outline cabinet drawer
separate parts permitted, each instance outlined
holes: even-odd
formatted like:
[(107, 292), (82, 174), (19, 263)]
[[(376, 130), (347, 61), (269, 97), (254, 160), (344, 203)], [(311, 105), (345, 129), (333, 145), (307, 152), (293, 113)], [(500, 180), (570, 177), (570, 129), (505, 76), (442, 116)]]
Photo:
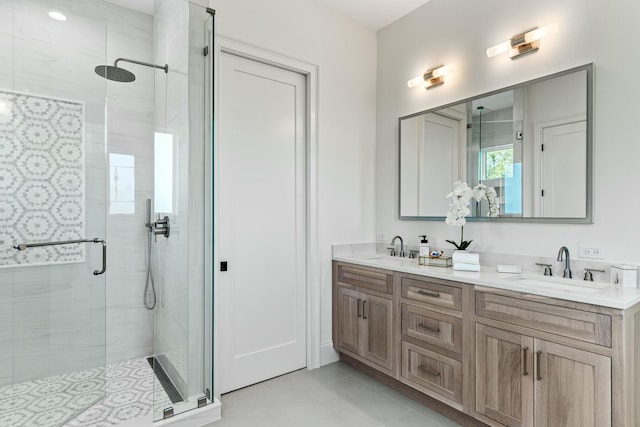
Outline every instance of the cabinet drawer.
[(447, 285), (433, 281), (417, 279), (413, 277), (405, 276), (401, 276), (401, 289), (402, 297), (412, 300), (449, 308), (460, 311), (462, 307), (462, 292), (461, 288)]
[(385, 270), (373, 269), (356, 265), (348, 264), (337, 264), (337, 281), (341, 283), (391, 294), (393, 291), (393, 273)]
[(608, 347), (611, 347), (612, 335), (611, 315), (607, 315), (531, 301), (510, 297), (481, 292), (476, 292), (476, 315), (526, 327)]
[(462, 403), (462, 366), (460, 362), (446, 357), (437, 353), (403, 341), (402, 344), (402, 377), (404, 382), (420, 390), (427, 389), (442, 395), (455, 402)]
[(458, 353), (462, 352), (462, 323), (461, 319), (403, 303), (401, 311), (401, 320), (402, 334)]

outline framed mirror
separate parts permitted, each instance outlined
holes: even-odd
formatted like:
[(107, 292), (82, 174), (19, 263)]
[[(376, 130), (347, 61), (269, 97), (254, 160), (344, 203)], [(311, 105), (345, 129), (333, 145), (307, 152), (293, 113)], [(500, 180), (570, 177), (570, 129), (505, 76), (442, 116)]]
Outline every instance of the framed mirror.
[(440, 107), (399, 118), (399, 218), (409, 220), (444, 220), (450, 200), (445, 197), (452, 191), (454, 181), (465, 181), (472, 187), (482, 184), (495, 189), (500, 201), (500, 216), (489, 218), (487, 202), (472, 200), (470, 221), (499, 221), (567, 223), (592, 223), (593, 127), (593, 65), (589, 64)]

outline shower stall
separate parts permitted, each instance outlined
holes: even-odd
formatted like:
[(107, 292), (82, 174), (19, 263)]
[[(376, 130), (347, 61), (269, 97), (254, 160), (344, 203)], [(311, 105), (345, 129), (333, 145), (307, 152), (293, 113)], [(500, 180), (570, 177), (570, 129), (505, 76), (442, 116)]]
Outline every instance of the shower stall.
[(211, 170), (214, 12), (206, 7), (206, 0), (154, 0), (0, 0), (0, 427), (147, 425), (213, 404), (212, 354), (211, 235)]

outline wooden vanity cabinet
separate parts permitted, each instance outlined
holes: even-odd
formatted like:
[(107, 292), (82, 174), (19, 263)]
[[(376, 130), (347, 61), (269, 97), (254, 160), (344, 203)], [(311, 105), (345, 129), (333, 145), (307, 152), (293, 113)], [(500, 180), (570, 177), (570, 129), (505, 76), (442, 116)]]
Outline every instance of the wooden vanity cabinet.
[(550, 427), (607, 427), (612, 425), (612, 315), (589, 310), (590, 306), (570, 303), (556, 305), (505, 295), (498, 292), (476, 292), (476, 400), (476, 412), (507, 426)]
[(480, 324), (476, 324), (476, 411), (481, 414), (506, 426), (515, 427), (533, 427), (533, 339), (516, 333), (494, 328)]
[(541, 427), (611, 427), (611, 358), (501, 329), (494, 328), (478, 323), (476, 327), (476, 411), (481, 414), (506, 426)]
[(463, 285), (454, 282), (401, 273), (396, 276), (400, 293), (400, 311), (399, 315), (401, 355), (400, 360), (400, 381), (405, 384), (449, 405), (459, 410), (463, 410), (463, 390), (465, 381), (463, 369)]
[(386, 291), (387, 276), (393, 277), (393, 273), (382, 270), (363, 269), (341, 264), (334, 264), (334, 278), (348, 277), (357, 279), (342, 282), (338, 279), (334, 288), (334, 344), (337, 350), (345, 352), (363, 362), (388, 373), (393, 371), (394, 358), (393, 339), (393, 297), (370, 290), (375, 287)]
[(335, 349), (364, 366), (359, 369), (373, 368), (382, 381), (434, 408), (444, 403), (452, 418), (465, 425), (536, 427), (640, 427), (640, 387), (636, 378), (640, 371), (640, 303), (623, 310), (505, 290), (343, 263), (334, 261), (333, 312), (333, 336)]

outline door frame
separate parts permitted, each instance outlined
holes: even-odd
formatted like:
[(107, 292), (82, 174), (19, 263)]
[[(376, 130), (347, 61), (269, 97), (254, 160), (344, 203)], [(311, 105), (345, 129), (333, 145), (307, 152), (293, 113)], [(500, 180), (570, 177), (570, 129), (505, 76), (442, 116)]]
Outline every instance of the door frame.
[[(301, 74), (306, 78), (306, 199), (306, 284), (306, 359), (307, 369), (320, 368), (321, 328), (320, 296), (320, 252), (318, 246), (318, 95), (318, 66), (308, 62), (242, 42), (217, 33), (214, 52), (215, 58), (214, 91), (214, 124), (219, 122), (220, 103), (219, 96), (221, 85), (219, 67), (222, 52), (231, 54)], [(213, 380), (214, 396), (219, 397), (219, 377), (220, 367), (219, 346), (220, 340), (219, 273), (220, 252), (219, 242), (216, 238), (220, 226), (219, 193), (219, 149), (220, 137), (218, 126), (214, 126), (213, 165), (213, 265)]]

